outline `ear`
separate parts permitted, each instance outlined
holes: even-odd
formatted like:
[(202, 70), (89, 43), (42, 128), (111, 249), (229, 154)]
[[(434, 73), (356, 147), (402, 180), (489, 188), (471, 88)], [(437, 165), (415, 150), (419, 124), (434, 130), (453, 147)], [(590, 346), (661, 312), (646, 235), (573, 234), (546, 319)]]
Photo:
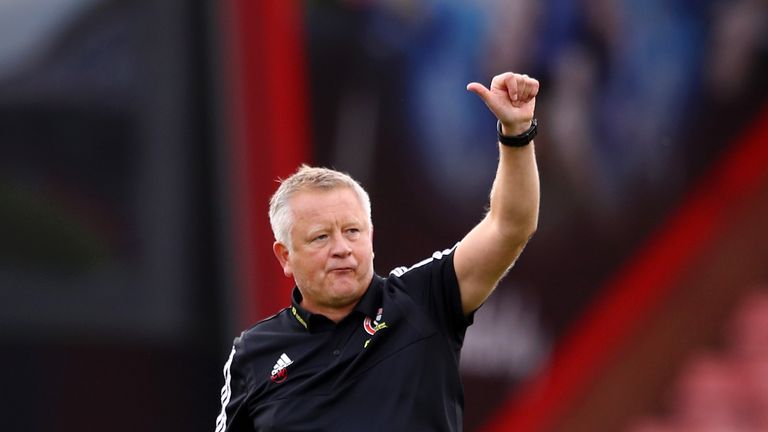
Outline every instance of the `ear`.
[[(371, 224), (370, 229), (370, 241), (373, 249), (373, 245), (374, 233), (373, 227)], [(375, 257), (375, 254), (372, 249), (372, 257)]]
[(280, 264), (286, 277), (292, 277), (292, 269), (290, 263), (290, 254), (289, 250), (286, 245), (276, 241), (273, 245), (273, 252)]

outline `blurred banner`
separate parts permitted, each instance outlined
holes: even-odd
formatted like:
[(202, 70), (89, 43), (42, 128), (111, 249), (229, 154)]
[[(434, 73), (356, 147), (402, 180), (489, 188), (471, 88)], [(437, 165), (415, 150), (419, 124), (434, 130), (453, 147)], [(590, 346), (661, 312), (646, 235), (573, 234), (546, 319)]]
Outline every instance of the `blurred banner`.
[(203, 144), (195, 128), (195, 95), (188, 92), (197, 76), (189, 70), (191, 42), (183, 23), (172, 16), (186, 9), (172, 3), (79, 1), (1, 3), (2, 31), (13, 35), (0, 42), (0, 141), (3, 149), (0, 161), (0, 222), (3, 240), (0, 246), (0, 296), (7, 300), (0, 303), (0, 327), (5, 337), (43, 338), (83, 336), (108, 339), (116, 334), (128, 337), (168, 339), (187, 336), (193, 329), (193, 304), (188, 292), (193, 276), (189, 269), (196, 257), (195, 215), (198, 198), (195, 148)]
[(217, 194), (213, 158), (213, 112), (210, 89), (207, 10), (202, 2), (87, 0), (10, 0), (0, 2), (0, 333), (3, 430), (192, 430), (206, 422), (213, 425), (218, 397), (218, 342), (221, 328), (216, 289), (222, 289), (217, 248), (219, 229), (212, 225)]

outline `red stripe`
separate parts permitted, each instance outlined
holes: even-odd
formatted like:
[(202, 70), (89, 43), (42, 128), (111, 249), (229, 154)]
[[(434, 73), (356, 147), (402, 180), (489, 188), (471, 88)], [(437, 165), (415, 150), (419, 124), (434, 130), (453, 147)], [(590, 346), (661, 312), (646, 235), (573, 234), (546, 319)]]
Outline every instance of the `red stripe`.
[(620, 343), (641, 326), (648, 316), (675, 287), (678, 280), (698, 255), (725, 226), (725, 218), (728, 209), (753, 195), (768, 179), (768, 108), (759, 117), (754, 126), (739, 141), (739, 145), (698, 186), (695, 191), (662, 228), (653, 235), (633, 260), (610, 281), (602, 292), (607, 293), (591, 307), (578, 324), (560, 343), (553, 356), (550, 366), (514, 397), (506, 401), (482, 430), (487, 431), (538, 431), (550, 429), (570, 405), (586, 392), (601, 370), (620, 347)]
[(309, 160), (309, 128), (301, 14), (299, 2), (278, 0), (232, 0), (222, 5), (227, 53), (227, 97), (229, 110), (234, 224), (233, 240), (235, 251), (239, 324), (244, 327), (256, 320), (274, 313), (288, 304), (292, 281), (285, 277), (272, 253), (273, 238), (267, 215), (268, 199), (277, 187), (276, 179), (288, 176), (302, 163)]
[(277, 187), (276, 179), (288, 177), (303, 162), (309, 162), (309, 117), (307, 111), (307, 89), (300, 3), (296, 1), (276, 0), (261, 1), (242, 0), (246, 3), (259, 3), (261, 11), (257, 15), (260, 20), (258, 27), (251, 24), (249, 28), (258, 33), (257, 37), (262, 39), (265, 59), (261, 73), (249, 73), (248, 80), (260, 81), (263, 86), (262, 100), (267, 103), (266, 119), (263, 130), (265, 136), (260, 147), (270, 158), (261, 158), (262, 163), (266, 162), (265, 175), (258, 176), (262, 191), (253, 220), (257, 221), (260, 229), (258, 238), (254, 239), (263, 250), (259, 257), (260, 277), (270, 275), (256, 284), (259, 304), (257, 319), (269, 316), (289, 304), (289, 294), (294, 282), (285, 277), (271, 251), (273, 239), (266, 212), (268, 199)]

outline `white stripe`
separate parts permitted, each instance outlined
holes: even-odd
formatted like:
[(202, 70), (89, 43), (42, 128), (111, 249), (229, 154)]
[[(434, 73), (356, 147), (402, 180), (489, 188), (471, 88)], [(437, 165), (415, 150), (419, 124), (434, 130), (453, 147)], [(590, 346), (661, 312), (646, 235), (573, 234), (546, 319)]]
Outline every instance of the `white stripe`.
[(450, 254), (460, 243), (456, 243), (452, 248), (434, 252), (432, 256), (417, 263), (408, 268), (404, 267), (398, 267), (391, 271), (390, 274), (399, 277), (407, 272), (425, 265), (435, 260), (441, 259), (445, 256)]
[(231, 395), (231, 376), (230, 369), (234, 354), (235, 354), (235, 346), (233, 345), (231, 352), (227, 361), (224, 366), (223, 372), (225, 381), (221, 391), (221, 400), (222, 408), (216, 422), (216, 432), (221, 432), (225, 431), (227, 418), (226, 412), (226, 408), (229, 403)]
[(398, 277), (402, 276), (408, 269), (407, 267), (402, 266), (394, 269), (390, 272), (390, 274), (395, 276)]

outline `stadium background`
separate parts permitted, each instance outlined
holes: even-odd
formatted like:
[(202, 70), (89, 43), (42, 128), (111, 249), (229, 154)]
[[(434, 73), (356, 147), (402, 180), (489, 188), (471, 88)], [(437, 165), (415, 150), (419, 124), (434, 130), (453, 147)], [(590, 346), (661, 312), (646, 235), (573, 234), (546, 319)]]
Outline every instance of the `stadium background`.
[(487, 82), (500, 70), (522, 71), (540, 79), (538, 157), (543, 184), (540, 229), (515, 268), (478, 315), (463, 355), (467, 430), (635, 430), (690, 420), (698, 409), (718, 413), (731, 399), (686, 400), (684, 388), (718, 387), (728, 380), (716, 370), (748, 342), (738, 323), (766, 329), (760, 294), (768, 288), (768, 79), (768, 4), (762, 0), (708, 1), (556, 0), (226, 1), (8, 0), (0, 3), (0, 402), (3, 431), (138, 430), (211, 430), (218, 410), (221, 368), (235, 333), (284, 305), (290, 288), (271, 254), (265, 203), (278, 177), (289, 175), (301, 161), (333, 166), (359, 178), (372, 195), (377, 272), (408, 264), (451, 245), (481, 217), (496, 161), (494, 120), (479, 100), (463, 89), (469, 81)]

